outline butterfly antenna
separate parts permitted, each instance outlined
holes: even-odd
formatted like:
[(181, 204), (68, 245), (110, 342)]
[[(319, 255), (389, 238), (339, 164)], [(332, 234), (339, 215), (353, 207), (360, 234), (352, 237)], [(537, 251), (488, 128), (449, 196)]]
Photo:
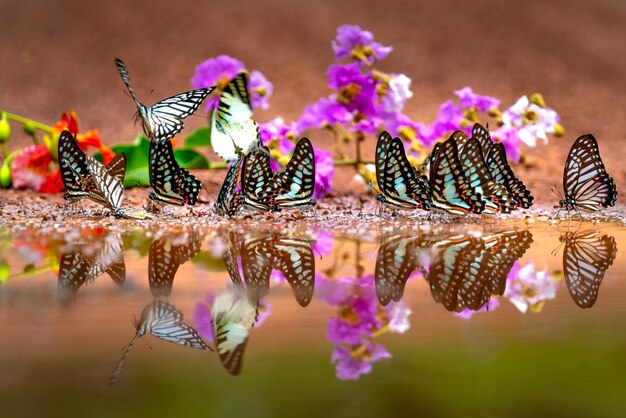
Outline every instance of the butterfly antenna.
[(134, 343), (138, 337), (138, 334), (135, 334), (131, 341), (123, 348), (124, 352), (115, 369), (109, 381), (109, 385), (115, 385), (119, 380), (127, 358), (131, 349), (132, 349)]
[(209, 191), (204, 184), (202, 186), (203, 188), (211, 198), (215, 201), (217, 201), (217, 200)]

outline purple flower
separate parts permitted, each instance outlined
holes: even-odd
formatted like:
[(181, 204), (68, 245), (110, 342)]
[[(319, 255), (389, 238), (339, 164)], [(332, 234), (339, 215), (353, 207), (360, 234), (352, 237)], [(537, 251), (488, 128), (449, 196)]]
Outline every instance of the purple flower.
[(298, 129), (302, 132), (311, 128), (323, 128), (329, 125), (347, 125), (352, 119), (354, 115), (334, 99), (333, 95), (327, 98), (322, 98), (313, 104), (306, 107), (304, 112), (300, 117), (297, 123)]
[(515, 165), (519, 162), (521, 154), (520, 148), (521, 140), (516, 130), (509, 127), (504, 127), (504, 126), (492, 133), (492, 137), (497, 141), (502, 142), (505, 148), (507, 158), (512, 160)]
[(333, 188), (332, 181), (335, 169), (331, 151), (320, 149), (314, 145), (315, 159), (315, 187), (316, 191), (320, 196), (332, 192)]
[(391, 331), (397, 333), (403, 333), (407, 331), (410, 327), (409, 317), (412, 312), (410, 309), (405, 307), (403, 302), (402, 301), (398, 302), (393, 302), (386, 306), (385, 310), (389, 318), (388, 326)]
[(470, 87), (465, 87), (461, 89), (454, 92), (458, 96), (459, 100), (459, 106), (464, 109), (474, 108), (481, 112), (486, 113), (492, 109), (496, 109), (500, 106), (500, 101), (495, 98), (487, 96), (482, 96), (474, 93)]
[(336, 65), (330, 66), (327, 73), (330, 88), (338, 91), (337, 101), (341, 103), (351, 112), (356, 111), (365, 116), (374, 116), (376, 112), (375, 102), (377, 98), (376, 93), (376, 82), (373, 78), (371, 72), (363, 74), (358, 66), (351, 64), (346, 65)]
[[(204, 88), (227, 83), (241, 71), (245, 69), (244, 62), (226, 55), (220, 55), (220, 56), (208, 59), (196, 67), (195, 74), (191, 81), (195, 89)], [(252, 98), (252, 104), (253, 108), (259, 107), (263, 109), (268, 109), (268, 101), (273, 92), (273, 85), (258, 71), (251, 71), (250, 75), (249, 86)], [(206, 107), (208, 111), (212, 110), (219, 99), (218, 97), (212, 97), (206, 100)]]
[(268, 122), (259, 124), (259, 133), (263, 144), (267, 145), (270, 141), (275, 140), (279, 142), (279, 149), (281, 153), (286, 154), (290, 153), (294, 147), (293, 140), (299, 137), (300, 133), (296, 122), (286, 123), (282, 117), (276, 117)]
[(537, 139), (541, 139), (546, 145), (548, 142), (547, 133), (554, 134), (560, 121), (558, 114), (553, 109), (539, 106), (538, 104), (530, 102), (527, 96), (522, 96), (514, 105), (502, 113), (502, 121), (503, 125), (501, 129), (506, 130), (515, 130), (518, 136), (520, 141), (531, 147), (535, 147), (537, 143)]
[(386, 47), (374, 41), (373, 33), (362, 30), (359, 26), (353, 25), (343, 25), (338, 28), (336, 39), (332, 42), (332, 46), (336, 60), (341, 60), (347, 58), (356, 58), (367, 63), (372, 64), (377, 60), (382, 60), (394, 49), (391, 47)]
[(332, 231), (321, 230), (315, 233), (315, 242), (312, 246), (314, 250), (322, 256), (326, 256), (332, 253), (334, 242), (334, 235)]
[(392, 77), (388, 83), (388, 90), (382, 99), (383, 110), (386, 112), (400, 112), (404, 107), (407, 100), (413, 96), (413, 94), (410, 89), (412, 80), (403, 74), (399, 74)]
[(533, 312), (539, 312), (546, 300), (555, 298), (558, 284), (554, 276), (548, 273), (547, 268), (541, 271), (537, 271), (536, 266), (532, 263), (528, 263), (523, 268), (512, 269), (513, 274), (509, 273), (507, 277), (507, 284), (503, 296), (508, 299), (512, 303), (523, 313), (527, 312), (529, 309)]
[(343, 346), (336, 346), (330, 361), (335, 365), (337, 378), (341, 380), (357, 380), (361, 375), (370, 373), (372, 369), (372, 364), (377, 361), (383, 358), (390, 358), (391, 354), (382, 346), (371, 343), (351, 348)]

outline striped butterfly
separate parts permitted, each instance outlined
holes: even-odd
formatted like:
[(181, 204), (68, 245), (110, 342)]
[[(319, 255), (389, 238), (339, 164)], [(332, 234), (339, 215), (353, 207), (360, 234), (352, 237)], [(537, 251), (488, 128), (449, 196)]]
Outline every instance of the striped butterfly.
[(184, 235), (177, 237), (166, 236), (155, 240), (150, 244), (148, 267), (149, 265), (148, 276), (150, 289), (153, 297), (168, 297), (171, 292), (174, 279), (179, 267), (193, 257), (199, 252), (201, 245), (201, 241), (198, 233), (192, 233), (190, 236)]
[(126, 277), (126, 272), (123, 254), (123, 245), (119, 234), (109, 234), (105, 239), (98, 243), (101, 247), (95, 254), (91, 253), (87, 254), (77, 248), (71, 248), (62, 252), (59, 264), (58, 285), (58, 290), (61, 301), (65, 304), (73, 300), (81, 286), (86, 284), (90, 284), (103, 274), (108, 274), (115, 283), (120, 286), (124, 284)]
[(264, 150), (256, 150), (245, 156), (243, 162), (243, 166), (241, 176), (242, 202), (243, 206), (251, 210), (268, 211), (276, 209), (270, 200), (270, 196), (267, 190), (274, 176), (270, 166), (269, 153)]
[(236, 191), (242, 164), (242, 158), (241, 156), (231, 163), (228, 171), (221, 188), (215, 204), (215, 211), (217, 215), (232, 217), (237, 215), (241, 209), (242, 201), (242, 194), (240, 191)]
[(123, 181), (124, 175), (118, 176), (112, 176), (105, 167), (91, 156), (86, 156), (88, 170), (92, 176), (97, 194), (103, 198), (100, 203), (111, 210), (111, 215), (117, 218), (137, 219), (141, 220), (146, 219), (156, 219), (153, 215), (141, 210), (137, 210), (121, 207), (124, 192)]
[(262, 238), (248, 238), (242, 243), (241, 250), (241, 261), (245, 285), (250, 297), (256, 300), (260, 300), (268, 294), (270, 289), (270, 276), (272, 271), (272, 267), (270, 263), (269, 257), (264, 248), (266, 241)]
[[(66, 192), (64, 196), (66, 203), (72, 205), (79, 202), (84, 196), (103, 205), (104, 198), (99, 194), (92, 177), (87, 166), (86, 154), (80, 149), (76, 142), (76, 137), (66, 130), (61, 133), (58, 142), (58, 153), (59, 165), (61, 176)], [(126, 164), (125, 158), (123, 153), (118, 153), (105, 167), (109, 174), (122, 180), (125, 174)]]
[(418, 209), (429, 210), (431, 205), (428, 181), (425, 176), (418, 176), (416, 172), (407, 159), (403, 142), (398, 138), (392, 138), (388, 132), (383, 131), (379, 136), (376, 149), (376, 176), (379, 189), (381, 193), (377, 196), (377, 200), (382, 203), (399, 209), (410, 210)]
[(219, 102), (210, 115), (211, 135), (211, 143), (214, 151), (221, 157), (227, 161), (235, 161), (240, 153), (247, 154), (261, 147), (258, 126), (252, 117), (251, 97), (248, 88), (248, 72), (242, 71), (233, 78), (226, 86), (220, 95)]
[(597, 231), (585, 231), (578, 233), (567, 232), (559, 238), (565, 245), (563, 256), (563, 268), (565, 280), (571, 297), (580, 308), (591, 308), (597, 300), (599, 288), (606, 272), (613, 263), (617, 252), (617, 246), (614, 238), (606, 235), (600, 236)]
[(308, 138), (301, 138), (297, 143), (295, 147), (290, 160), (286, 166), (279, 172), (274, 175), (266, 190), (270, 197), (270, 201), (277, 210), (298, 208), (310, 206), (315, 207), (318, 203), (312, 198), (315, 187), (315, 159), (313, 147)]
[(485, 209), (494, 212), (510, 213), (515, 206), (516, 202), (512, 199), (506, 187), (494, 180), (484, 160), (482, 148), (477, 139), (473, 138), (469, 139), (463, 131), (456, 131), (451, 136), (457, 143), (459, 151), (459, 159), (465, 176), (475, 191), (481, 195), (485, 204)]
[(110, 380), (110, 384), (115, 384), (119, 379), (128, 355), (136, 340), (146, 334), (150, 334), (165, 341), (184, 346), (209, 351), (213, 350), (204, 342), (195, 329), (183, 322), (183, 313), (170, 304), (159, 300), (154, 300), (145, 306), (139, 319), (133, 321), (136, 331), (135, 335), (125, 348), (124, 352)]
[(452, 137), (442, 143), (438, 143), (432, 151), (430, 165), (430, 177), (429, 181), (432, 198), (432, 205), (436, 208), (452, 214), (476, 213), (480, 213), (485, 209), (485, 204), (482, 199), (482, 195), (474, 190), (465, 177), (458, 156), (457, 142)]
[(202, 187), (202, 183), (185, 168), (180, 167), (174, 156), (171, 140), (159, 141), (152, 140), (150, 144), (149, 153), (149, 174), (150, 182), (153, 192), (148, 196), (152, 200), (164, 204), (181, 205), (195, 205)]
[(506, 278), (515, 261), (523, 255), (532, 243), (532, 235), (528, 230), (517, 232), (506, 232), (477, 238), (473, 237), (454, 237), (438, 242), (434, 246), (441, 254), (430, 262), (428, 277), (433, 298), (438, 303), (442, 303), (447, 310), (459, 312), (465, 309), (477, 310), (483, 307), (493, 295), (502, 295), (506, 287)]
[(477, 123), (473, 126), (472, 133), (472, 138), (476, 139), (481, 145), (485, 162), (494, 180), (506, 187), (509, 193), (516, 203), (516, 207), (527, 208), (531, 207), (533, 203), (533, 197), (522, 181), (517, 178), (514, 173), (508, 162), (505, 149), (503, 143), (494, 143), (487, 129)]
[(577, 138), (569, 153), (565, 166), (563, 178), (563, 185), (565, 198), (559, 202), (561, 207), (567, 210), (580, 209), (587, 211), (597, 211), (615, 205), (617, 197), (617, 190), (612, 178), (608, 174), (600, 157), (597, 141), (590, 133)]
[(382, 306), (388, 305), (392, 300), (396, 302), (401, 301), (406, 283), (410, 276), (418, 267), (419, 248), (422, 237), (417, 237), (405, 238), (401, 236), (393, 236), (385, 239), (378, 249), (375, 270), (375, 283), (376, 293), (379, 301)]
[(148, 107), (138, 101), (133, 88), (130, 83), (129, 75), (125, 65), (120, 59), (116, 59), (115, 62), (117, 69), (125, 84), (128, 91), (138, 110), (135, 116), (135, 120), (141, 119), (143, 129), (146, 135), (152, 140), (165, 141), (170, 139), (182, 130), (184, 126), (182, 120), (196, 111), (202, 102), (214, 89), (214, 87), (198, 89), (182, 93), (163, 100), (150, 107)]

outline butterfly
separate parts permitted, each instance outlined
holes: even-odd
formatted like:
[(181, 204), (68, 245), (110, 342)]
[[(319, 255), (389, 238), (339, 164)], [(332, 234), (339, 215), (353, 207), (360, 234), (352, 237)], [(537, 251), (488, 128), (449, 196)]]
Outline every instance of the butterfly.
[(156, 202), (181, 206), (184, 205), (195, 205), (197, 201), (199, 193), (202, 187), (202, 183), (185, 168), (181, 168), (175, 158), (170, 140), (158, 141), (153, 140), (150, 144), (149, 153), (149, 174), (150, 182), (153, 192), (149, 194), (149, 198)]
[(453, 214), (476, 213), (480, 213), (485, 209), (485, 204), (480, 193), (477, 193), (465, 177), (458, 156), (457, 142), (451, 137), (442, 143), (438, 143), (432, 151), (430, 165), (430, 177), (429, 181), (432, 199), (432, 205), (437, 208)]
[(457, 143), (459, 151), (459, 160), (463, 169), (464, 175), (476, 192), (481, 195), (485, 204), (485, 209), (494, 212), (510, 213), (517, 203), (512, 199), (506, 187), (494, 180), (485, 163), (481, 145), (476, 138), (469, 139), (465, 133), (461, 131), (456, 131), (451, 136)]
[(244, 71), (237, 74), (226, 86), (220, 95), (219, 102), (210, 115), (211, 135), (211, 143), (214, 151), (221, 157), (227, 161), (235, 161), (240, 153), (247, 154), (261, 147), (258, 126), (252, 117), (251, 97), (248, 88), (248, 73)]
[(465, 309), (477, 310), (483, 307), (493, 295), (502, 295), (506, 287), (506, 278), (515, 261), (522, 257), (533, 241), (532, 235), (528, 230), (516, 232), (507, 232), (479, 237), (452, 237), (435, 243), (433, 247), (439, 251), (439, 256), (431, 260), (429, 268), (428, 280), (433, 298), (437, 303), (442, 303), (447, 310), (459, 312)]
[(243, 166), (241, 176), (242, 202), (243, 206), (249, 209), (263, 211), (269, 211), (275, 209), (275, 205), (270, 201), (270, 195), (267, 190), (274, 176), (270, 166), (269, 153), (262, 150), (256, 150), (245, 156), (243, 162)]
[[(61, 134), (58, 141), (58, 153), (60, 173), (66, 192), (63, 197), (66, 199), (67, 204), (74, 204), (85, 197), (97, 202), (103, 204), (104, 198), (99, 194), (92, 177), (87, 166), (86, 154), (80, 149), (76, 142), (76, 136), (71, 134), (68, 130), (64, 130)], [(125, 174), (126, 164), (124, 153), (118, 153), (105, 167), (109, 174), (122, 180)]]
[(615, 259), (617, 251), (616, 243), (614, 238), (606, 235), (600, 236), (597, 231), (585, 231), (577, 233), (567, 232), (558, 239), (565, 244), (563, 256), (563, 268), (565, 280), (571, 297), (580, 308), (591, 308), (597, 300), (599, 288), (606, 272)]
[(516, 207), (527, 208), (531, 207), (533, 203), (533, 197), (522, 181), (517, 178), (514, 173), (508, 162), (504, 145), (501, 143), (494, 143), (487, 129), (477, 123), (473, 126), (472, 133), (472, 138), (476, 139), (481, 145), (485, 162), (493, 179), (498, 183), (506, 187), (510, 195), (516, 201)]
[(313, 147), (308, 138), (301, 138), (297, 143), (295, 147), (290, 160), (286, 166), (279, 172), (275, 174), (266, 189), (266, 193), (270, 195), (270, 200), (275, 209), (289, 209), (310, 206), (316, 207), (317, 203), (312, 197), (314, 192), (315, 184), (315, 159)]
[(170, 139), (182, 130), (184, 126), (182, 120), (196, 111), (202, 102), (214, 89), (214, 87), (198, 89), (182, 93), (163, 100), (150, 107), (148, 107), (139, 102), (131, 85), (128, 72), (126, 66), (120, 59), (116, 59), (115, 62), (117, 69), (125, 84), (129, 93), (137, 108), (135, 119), (141, 119), (143, 129), (146, 135), (152, 140), (165, 141)]
[(221, 188), (215, 204), (215, 211), (217, 215), (233, 217), (240, 211), (242, 203), (242, 193), (235, 190), (238, 182), (242, 164), (242, 157), (240, 156), (230, 166)]
[(427, 177), (418, 175), (407, 159), (403, 143), (399, 138), (392, 138), (388, 132), (383, 131), (379, 136), (376, 149), (376, 176), (380, 194), (376, 196), (379, 202), (396, 208), (408, 210), (419, 209), (429, 210), (431, 205), (430, 198), (430, 192)]
[(118, 218), (139, 219), (139, 220), (148, 219), (156, 219), (156, 217), (144, 211), (125, 208), (121, 207), (124, 189), (123, 184), (123, 180), (125, 172), (125, 165), (121, 176), (114, 176), (100, 163), (91, 156), (86, 156), (88, 170), (92, 177), (95, 185), (96, 192), (101, 198), (100, 203), (111, 210), (111, 215)]
[(172, 305), (166, 302), (154, 300), (145, 306), (139, 319), (133, 321), (136, 331), (135, 335), (126, 347), (122, 356), (110, 380), (110, 385), (115, 383), (119, 380), (124, 365), (128, 355), (136, 340), (146, 334), (150, 334), (158, 338), (175, 344), (202, 350), (213, 351), (203, 340), (199, 335), (195, 329), (183, 322), (183, 313)]
[(71, 247), (62, 252), (59, 264), (58, 287), (59, 296), (63, 304), (71, 302), (75, 297), (77, 292), (83, 285), (91, 283), (104, 273), (108, 274), (115, 283), (120, 286), (124, 284), (126, 277), (126, 272), (121, 237), (117, 234), (109, 234), (105, 239), (95, 244), (96, 248), (100, 246), (96, 253), (83, 252), (81, 248)]
[(418, 267), (418, 250), (422, 237), (416, 237), (406, 238), (396, 235), (385, 239), (378, 249), (375, 268), (375, 283), (376, 293), (379, 301), (382, 306), (388, 305), (392, 300), (396, 302), (400, 301), (404, 292), (404, 288), (409, 277)]
[(561, 207), (567, 210), (580, 209), (587, 211), (597, 211), (614, 205), (617, 198), (617, 190), (612, 178), (608, 174), (600, 157), (597, 141), (591, 134), (580, 136), (575, 142), (570, 151), (564, 168), (563, 183), (565, 198), (559, 202)]
[(149, 265), (148, 276), (150, 289), (153, 297), (166, 297), (170, 295), (174, 279), (177, 271), (179, 267), (193, 257), (199, 252), (201, 245), (201, 241), (197, 233), (192, 233), (191, 236), (184, 236), (176, 237), (166, 236), (155, 240), (150, 244), (148, 267)]

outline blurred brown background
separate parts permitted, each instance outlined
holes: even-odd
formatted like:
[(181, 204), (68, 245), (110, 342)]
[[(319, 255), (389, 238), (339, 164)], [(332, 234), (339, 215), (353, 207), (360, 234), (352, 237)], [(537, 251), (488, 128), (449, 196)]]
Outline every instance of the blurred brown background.
[[(106, 144), (130, 141), (141, 127), (132, 127), (133, 103), (122, 93), (122, 85), (113, 63), (114, 57), (125, 59), (139, 97), (149, 103), (190, 88), (195, 66), (207, 58), (227, 53), (244, 61), (248, 68), (260, 70), (276, 86), (270, 109), (256, 114), (261, 122), (282, 114), (287, 120), (298, 117), (304, 106), (327, 94), (325, 69), (334, 60), (330, 44), (340, 24), (357, 24), (373, 32), (378, 41), (396, 49), (381, 65), (383, 70), (406, 74), (413, 79), (413, 96), (405, 111), (417, 121), (431, 122), (441, 103), (454, 95), (452, 91), (469, 84), (476, 92), (501, 98), (505, 109), (520, 95), (542, 92), (548, 105), (558, 110), (567, 132), (564, 138), (553, 139), (551, 146), (527, 149), (531, 164), (517, 170), (540, 201), (551, 202), (550, 186), (561, 183), (562, 166), (573, 139), (586, 132), (596, 134), (608, 171), (621, 186), (626, 178), (626, 169), (622, 167), (626, 101), (626, 2), (620, 0), (478, 1), (326, 1), (175, 1), (5, 1), (0, 2), (0, 108), (52, 124), (65, 109), (76, 109), (82, 130), (98, 127)], [(191, 118), (187, 124), (190, 129), (206, 123), (202, 117)], [(339, 174), (352, 177), (352, 171)], [(324, 141), (322, 132), (317, 140)]]

